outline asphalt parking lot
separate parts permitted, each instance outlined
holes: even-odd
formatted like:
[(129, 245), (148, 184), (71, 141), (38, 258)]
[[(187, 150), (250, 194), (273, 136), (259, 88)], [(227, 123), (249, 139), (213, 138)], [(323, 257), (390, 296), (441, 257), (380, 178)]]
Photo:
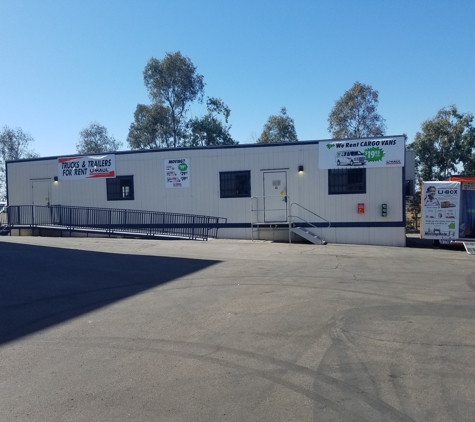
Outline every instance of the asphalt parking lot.
[(475, 257), (458, 250), (338, 245), (285, 244), (217, 239), (206, 242), (77, 238), (0, 237), (0, 421), (355, 421), (474, 421), (475, 398)]

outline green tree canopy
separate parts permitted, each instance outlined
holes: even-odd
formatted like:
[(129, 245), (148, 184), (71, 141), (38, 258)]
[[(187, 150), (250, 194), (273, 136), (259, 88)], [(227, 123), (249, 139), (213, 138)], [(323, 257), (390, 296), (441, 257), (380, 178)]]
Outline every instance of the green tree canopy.
[(138, 104), (134, 116), (134, 121), (130, 126), (127, 141), (131, 149), (145, 149), (168, 148), (172, 146), (173, 137), (171, 128), (169, 111), (168, 107), (156, 104), (148, 105)]
[(186, 115), (190, 104), (197, 99), (201, 101), (204, 90), (203, 76), (197, 73), (196, 68), (188, 57), (183, 56), (179, 51), (174, 53), (167, 53), (163, 59), (159, 60), (155, 58), (150, 59), (143, 72), (145, 85), (149, 92), (149, 96), (155, 105), (164, 106), (168, 108), (168, 123), (170, 130), (163, 133), (171, 133), (172, 143), (166, 141), (166, 144), (175, 147), (180, 146), (180, 144), (185, 138)]
[(32, 158), (40, 156), (37, 153), (29, 149), (31, 143), (34, 141), (31, 135), (25, 132), (20, 128), (13, 129), (5, 125), (0, 132), (0, 197), (5, 198), (5, 165), (6, 161), (16, 160), (26, 158)]
[(298, 140), (294, 123), (294, 120), (287, 115), (287, 111), (285, 107), (282, 107), (279, 115), (271, 115), (268, 119), (259, 138), (258, 137), (257, 143), (274, 143), (293, 142), (297, 142)]
[(328, 117), (329, 124), (328, 129), (334, 139), (347, 138), (355, 138), (381, 136), (385, 135), (385, 120), (376, 112), (379, 101), (378, 98), (378, 91), (373, 90), (371, 86), (355, 82), (351, 89), (345, 92), (343, 96), (336, 102)]
[[(228, 106), (219, 98), (208, 98), (207, 103), (207, 107), (208, 113), (201, 118), (195, 117), (188, 122), (189, 133), (188, 138), (188, 146), (205, 146), (228, 145), (234, 145), (238, 143), (231, 137), (230, 132), (231, 125), (227, 125), (231, 111)], [(223, 115), (224, 119), (224, 124), (218, 117), (219, 115)]]
[(79, 140), (76, 146), (77, 152), (80, 154), (95, 154), (116, 151), (121, 147), (121, 143), (113, 137), (108, 135), (107, 128), (101, 125), (97, 122), (92, 122), (89, 126), (80, 131), (79, 136)]
[(131, 149), (175, 148), (175, 147), (190, 146), (231, 145), (238, 143), (231, 138), (228, 122), (230, 111), (229, 107), (219, 98), (207, 98), (207, 114), (202, 117), (188, 117), (190, 105), (195, 101), (202, 102), (204, 91), (203, 76), (199, 74), (189, 58), (182, 56), (180, 52), (166, 54), (163, 60), (150, 59), (143, 72), (145, 85), (148, 90), (152, 105), (138, 104), (134, 116), (134, 121), (130, 126), (127, 141)]
[(455, 105), (439, 109), (436, 116), (423, 122), (421, 126), (421, 132), (416, 133), (414, 141), (410, 146), (415, 152), (418, 177), (421, 181), (442, 180), (453, 174), (458, 174), (459, 170), (457, 166), (462, 167), (462, 174), (471, 176), (475, 175), (475, 157), (474, 153), (475, 143), (475, 130), (472, 125), (473, 115), (469, 113), (459, 113)]

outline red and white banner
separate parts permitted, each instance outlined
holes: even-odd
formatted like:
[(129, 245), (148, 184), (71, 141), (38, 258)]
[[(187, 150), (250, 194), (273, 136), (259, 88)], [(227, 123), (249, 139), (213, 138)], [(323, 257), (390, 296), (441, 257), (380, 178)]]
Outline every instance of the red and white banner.
[(115, 171), (115, 154), (109, 154), (108, 155), (94, 156), (84, 156), (66, 157), (58, 158), (58, 180), (64, 180), (94, 179), (97, 178), (113, 178), (116, 176)]

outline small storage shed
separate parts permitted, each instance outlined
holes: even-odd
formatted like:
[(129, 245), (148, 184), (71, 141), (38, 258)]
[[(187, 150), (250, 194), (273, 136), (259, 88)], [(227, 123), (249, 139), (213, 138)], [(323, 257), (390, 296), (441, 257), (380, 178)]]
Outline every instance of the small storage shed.
[[(289, 227), (307, 227), (318, 231), (318, 235), (331, 243), (342, 243), (405, 246), (405, 135), (375, 138), (311, 141), (280, 144), (247, 144), (232, 146), (184, 148), (137, 151), (124, 151), (93, 156), (48, 157), (7, 162), (7, 194), (9, 207), (17, 205), (99, 207), (168, 212), (222, 217), (226, 219), (219, 227), (219, 237), (224, 238), (277, 240), (284, 241), (289, 240)], [(292, 232), (292, 241), (300, 238)]]

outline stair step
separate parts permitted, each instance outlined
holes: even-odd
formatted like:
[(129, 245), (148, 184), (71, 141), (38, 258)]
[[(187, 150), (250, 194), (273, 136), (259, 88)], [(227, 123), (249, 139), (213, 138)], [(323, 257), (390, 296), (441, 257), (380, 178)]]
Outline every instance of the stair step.
[(302, 227), (296, 227), (291, 229), (292, 231), (293, 232), (307, 240), (315, 244), (319, 244), (326, 245), (327, 241), (323, 238)]

